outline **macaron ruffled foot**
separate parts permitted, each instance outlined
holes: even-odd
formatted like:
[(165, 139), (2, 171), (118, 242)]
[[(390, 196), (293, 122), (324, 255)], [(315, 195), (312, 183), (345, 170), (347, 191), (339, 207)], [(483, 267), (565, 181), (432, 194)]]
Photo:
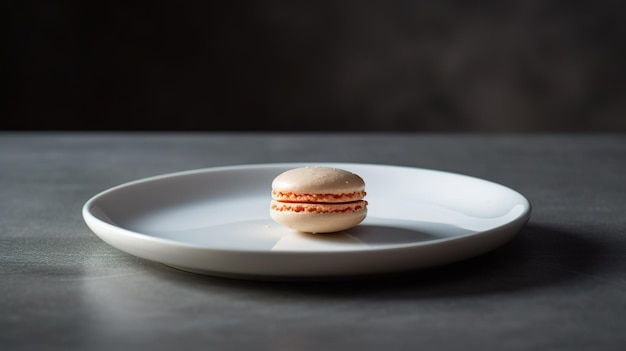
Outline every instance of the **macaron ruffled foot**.
[(270, 209), (270, 217), (278, 223), (298, 231), (312, 233), (328, 233), (341, 231), (354, 227), (363, 221), (367, 214), (367, 201), (363, 200), (366, 194), (364, 181), (360, 176), (342, 169), (327, 167), (302, 167), (289, 170), (278, 175), (272, 182), (272, 199)]

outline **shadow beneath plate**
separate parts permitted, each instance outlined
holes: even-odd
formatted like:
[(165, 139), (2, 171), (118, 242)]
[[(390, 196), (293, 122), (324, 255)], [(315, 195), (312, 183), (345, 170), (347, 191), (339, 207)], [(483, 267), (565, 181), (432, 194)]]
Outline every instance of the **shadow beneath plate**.
[[(188, 280), (178, 275), (175, 279), (182, 284), (194, 286), (199, 289), (214, 288), (253, 291), (257, 294), (278, 294), (282, 296), (301, 295), (332, 298), (353, 297), (378, 299), (383, 298), (391, 299), (463, 296), (467, 295), (500, 293), (563, 284), (579, 278), (582, 271), (586, 275), (593, 274), (602, 264), (602, 254), (608, 250), (602, 243), (592, 240), (592, 236), (582, 232), (568, 232), (545, 226), (528, 224), (513, 240), (499, 248), (478, 257), (447, 265), (429, 269), (372, 276), (361, 276), (350, 279), (342, 279), (319, 281), (251, 281), (211, 277), (182, 272), (174, 269), (163, 269), (156, 273), (167, 276), (183, 274)], [(393, 241), (404, 240), (402, 232)]]

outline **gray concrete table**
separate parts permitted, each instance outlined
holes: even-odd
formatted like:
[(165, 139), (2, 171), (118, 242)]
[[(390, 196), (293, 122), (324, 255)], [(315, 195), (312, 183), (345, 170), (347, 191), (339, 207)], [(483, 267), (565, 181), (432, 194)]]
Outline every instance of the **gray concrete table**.
[[(175, 350), (212, 349), (297, 350), (456, 349), (533, 350), (546, 349), (583, 350), (626, 350), (626, 135), (614, 135), (314, 134), (281, 134), (19, 133), (0, 132), (0, 350), (119, 350), (128, 349)], [(94, 194), (123, 182), (176, 171), (226, 165), (291, 161), (328, 161), (382, 163), (438, 169), (471, 175), (504, 184), (526, 195), (534, 206), (529, 225), (509, 244), (480, 257), (434, 269), (362, 280), (308, 283), (242, 281), (196, 275), (130, 256), (105, 244), (86, 227), (81, 216), (81, 206)]]

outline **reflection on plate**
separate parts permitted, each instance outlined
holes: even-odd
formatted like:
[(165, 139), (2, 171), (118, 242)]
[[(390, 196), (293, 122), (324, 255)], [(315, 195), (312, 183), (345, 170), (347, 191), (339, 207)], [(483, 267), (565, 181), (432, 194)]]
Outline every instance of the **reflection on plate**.
[[(233, 166), (188, 171), (144, 179), (114, 187), (93, 197), (83, 206), (83, 217), (92, 231), (107, 243), (130, 254), (196, 273), (253, 279), (323, 278), (372, 274), (416, 269), (449, 263), (482, 254), (507, 242), (523, 227), (530, 215), (530, 204), (521, 194), (509, 188), (487, 181), (458, 174), (415, 168), (383, 165), (340, 163), (286, 163)], [(288, 169), (306, 165), (321, 165), (342, 168), (359, 174), (366, 182), (368, 217), (358, 226), (343, 232), (317, 235), (294, 232), (273, 222), (269, 216), (271, 182), (275, 176)]]

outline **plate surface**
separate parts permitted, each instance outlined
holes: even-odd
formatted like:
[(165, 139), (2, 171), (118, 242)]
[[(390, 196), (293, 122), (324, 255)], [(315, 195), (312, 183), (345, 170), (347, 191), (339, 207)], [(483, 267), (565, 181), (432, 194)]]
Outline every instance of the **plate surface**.
[[(450, 263), (485, 253), (509, 241), (529, 219), (531, 207), (527, 199), (512, 189), (492, 182), (458, 174), (424, 169), (384, 165), (343, 163), (285, 163), (231, 166), (188, 171), (143, 179), (109, 189), (91, 198), (83, 207), (83, 217), (90, 229), (105, 242), (129, 254), (195, 273), (252, 279), (272, 279), (325, 278), (373, 274), (416, 269)], [(269, 215), (271, 181), (280, 173), (291, 168), (314, 165), (337, 167), (359, 174), (366, 182), (368, 217), (359, 225), (349, 230), (331, 234), (308, 234), (295, 232), (273, 222)]]

